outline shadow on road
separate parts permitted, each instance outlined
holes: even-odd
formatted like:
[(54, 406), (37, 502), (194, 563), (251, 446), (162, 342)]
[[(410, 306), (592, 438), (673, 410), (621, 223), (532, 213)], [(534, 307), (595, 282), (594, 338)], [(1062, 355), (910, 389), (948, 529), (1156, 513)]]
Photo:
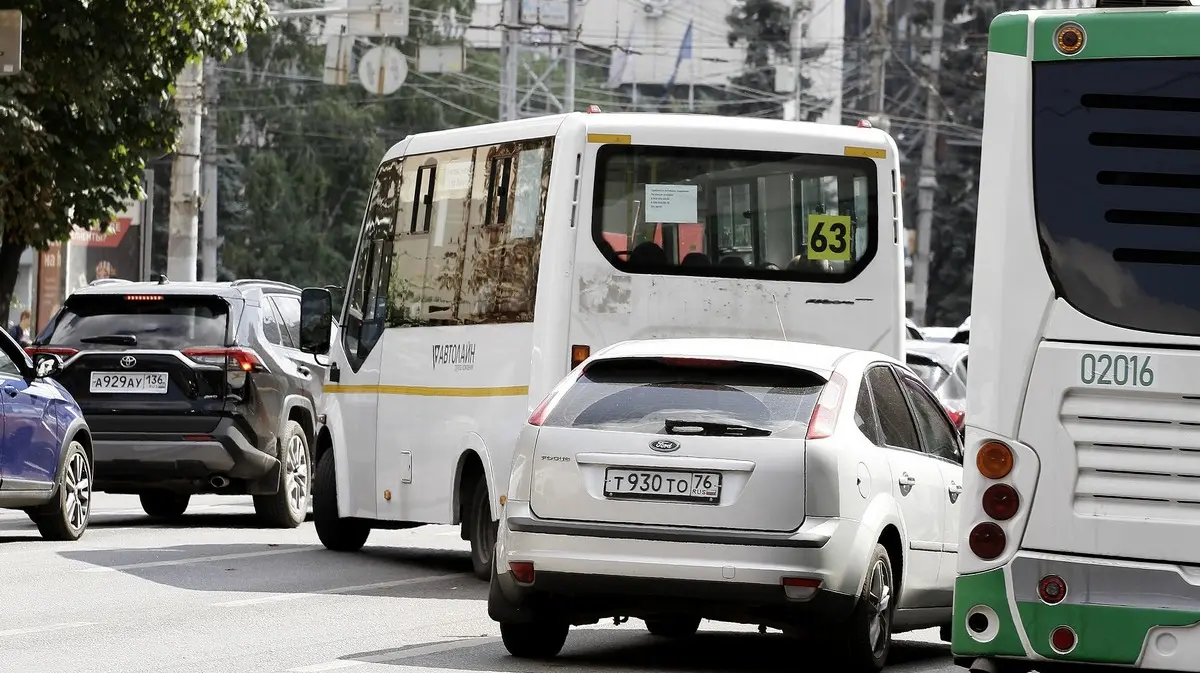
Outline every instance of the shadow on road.
[[(345, 656), (343, 660), (412, 667), (520, 673), (549, 673), (565, 670), (602, 671), (609, 673), (643, 673), (648, 670), (696, 673), (764, 673), (794, 669), (808, 661), (816, 671), (837, 670), (837, 660), (828, 653), (828, 645), (788, 637), (778, 633), (764, 634), (741, 632), (702, 632), (691, 638), (672, 641), (660, 639), (645, 633), (641, 620), (633, 620), (620, 629), (573, 629), (562, 653), (552, 660), (540, 661), (521, 660), (510, 656), (498, 638), (476, 638)], [(949, 661), (948, 645), (895, 640), (887, 668), (902, 671), (907, 668), (923, 669)]]
[[(193, 591), (283, 594), (330, 594), (470, 600), (486, 599), (487, 585), (470, 576), (471, 562), (466, 552), (408, 547), (369, 546), (356, 553), (331, 552), (319, 545), (271, 544), (188, 544), (152, 548), (58, 551), (60, 557), (90, 565), (83, 572), (119, 572), (159, 584)], [(226, 517), (237, 519), (239, 515), (199, 515), (183, 519), (189, 523), (195, 517), (197, 526), (213, 527), (212, 522), (202, 523), (205, 518)], [(260, 599), (229, 597), (229, 602)], [(263, 600), (282, 600), (276, 597)]]

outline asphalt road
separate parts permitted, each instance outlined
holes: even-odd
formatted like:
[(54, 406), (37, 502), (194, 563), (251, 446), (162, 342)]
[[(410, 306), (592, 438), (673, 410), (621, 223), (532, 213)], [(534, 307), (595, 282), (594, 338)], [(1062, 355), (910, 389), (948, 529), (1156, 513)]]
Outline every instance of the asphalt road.
[[(43, 543), (23, 513), (0, 511), (0, 671), (16, 673), (177, 673), (314, 673), (329, 671), (355, 673), (482, 672), (519, 673), (580, 672), (754, 673), (780, 670), (779, 662), (814, 658), (829, 667), (823, 654), (777, 633), (759, 634), (751, 627), (705, 622), (700, 635), (684, 643), (661, 642), (649, 636), (637, 619), (617, 627), (610, 623), (572, 630), (562, 655), (552, 664), (523, 663), (510, 657), (499, 641), (498, 627), (486, 615), (486, 584), (471, 577), (467, 548), (454, 527), (432, 526), (406, 531), (375, 531), (362, 553), (343, 555), (322, 549), (310, 522), (293, 531), (258, 529), (248, 498), (196, 498), (180, 525), (156, 526), (143, 516), (136, 498), (98, 494), (90, 531), (77, 543)], [(890, 668), (898, 673), (957, 672), (935, 630), (899, 636)]]

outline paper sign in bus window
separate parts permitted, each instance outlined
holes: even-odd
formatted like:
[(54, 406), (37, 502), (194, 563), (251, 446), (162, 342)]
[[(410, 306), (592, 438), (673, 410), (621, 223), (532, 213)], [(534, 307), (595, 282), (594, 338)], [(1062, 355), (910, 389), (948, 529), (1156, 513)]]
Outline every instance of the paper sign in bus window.
[(698, 219), (698, 185), (646, 184), (645, 189), (646, 198), (645, 211), (645, 221), (649, 223), (696, 223)]
[(836, 215), (813, 213), (808, 216), (806, 259), (812, 260), (850, 261), (852, 257), (851, 244), (851, 218), (847, 215)]
[(541, 187), (544, 157), (544, 149), (539, 148), (521, 152), (519, 156), (516, 183), (516, 196), (510, 238), (515, 239), (533, 238), (536, 234), (540, 210)]

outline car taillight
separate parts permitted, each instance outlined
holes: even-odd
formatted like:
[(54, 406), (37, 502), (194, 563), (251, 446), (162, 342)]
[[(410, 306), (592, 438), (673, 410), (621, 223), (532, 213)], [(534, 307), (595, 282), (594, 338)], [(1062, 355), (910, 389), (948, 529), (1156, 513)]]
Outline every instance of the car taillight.
[(247, 374), (252, 372), (265, 370), (266, 368), (260, 357), (253, 350), (238, 347), (228, 348), (206, 348), (186, 348), (182, 354), (197, 363), (222, 367), (226, 369), (228, 373), (227, 379), (231, 387), (239, 388), (245, 385)]
[(541, 426), (543, 422), (566, 391), (579, 379), (583, 372), (581, 368), (576, 369), (555, 387), (534, 409), (527, 421), (528, 425)]
[(833, 434), (836, 422), (846, 387), (846, 381), (840, 374), (834, 373), (823, 388), (811, 417), (806, 438), (810, 440), (827, 438)]
[(994, 484), (985, 490), (982, 499), (982, 507), (987, 516), (999, 521), (1005, 521), (1015, 516), (1019, 508), (1019, 495), (1013, 487), (1007, 484)]
[(955, 428), (961, 430), (965, 419), (965, 412), (961, 410), (946, 407), (946, 410)]
[(64, 359), (64, 360), (78, 353), (77, 349), (65, 347), (41, 346), (31, 346), (25, 348), (26, 352), (32, 357), (41, 354), (51, 354), (56, 355)]

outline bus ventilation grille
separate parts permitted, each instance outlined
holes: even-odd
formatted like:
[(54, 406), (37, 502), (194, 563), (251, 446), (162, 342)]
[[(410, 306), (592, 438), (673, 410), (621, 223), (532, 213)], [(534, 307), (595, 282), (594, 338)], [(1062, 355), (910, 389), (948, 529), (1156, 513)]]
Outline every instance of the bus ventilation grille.
[(1111, 8), (1150, 7), (1186, 7), (1192, 5), (1191, 0), (1097, 0), (1096, 9)]

